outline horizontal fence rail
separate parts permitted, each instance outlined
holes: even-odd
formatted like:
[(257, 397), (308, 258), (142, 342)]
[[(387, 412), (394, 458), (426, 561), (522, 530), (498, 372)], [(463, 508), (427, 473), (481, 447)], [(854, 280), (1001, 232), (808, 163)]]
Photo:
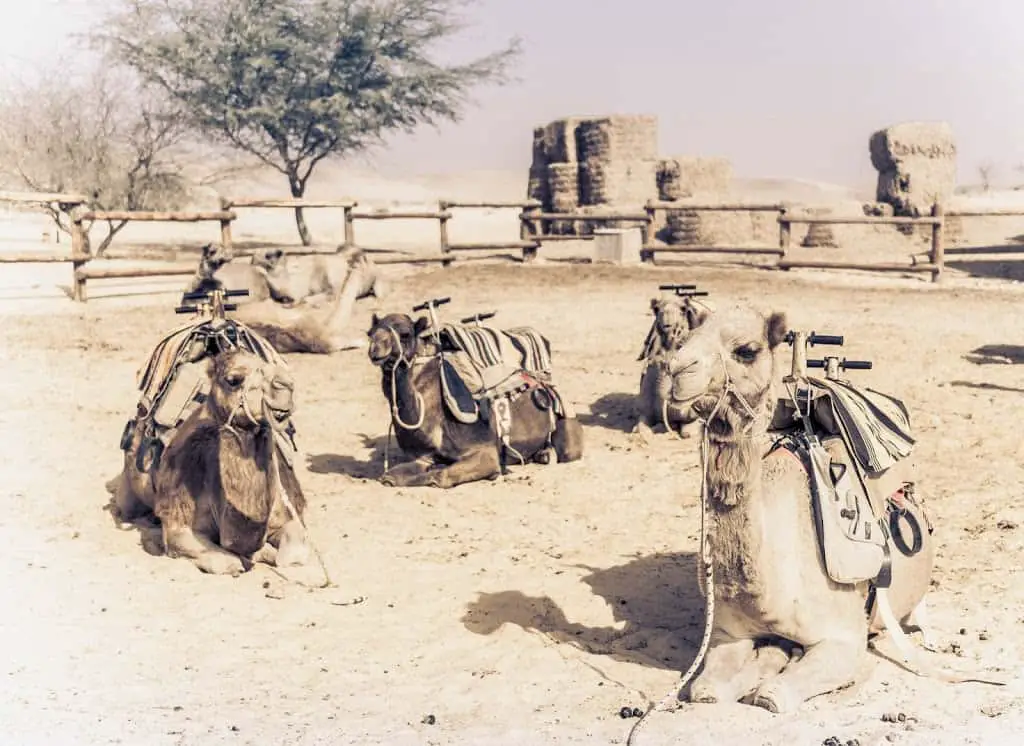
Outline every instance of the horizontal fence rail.
[[(440, 264), (445, 267), (458, 260), (461, 252), (519, 251), (524, 262), (533, 260), (544, 243), (559, 241), (592, 241), (595, 237), (593, 230), (571, 235), (545, 235), (541, 227), (552, 221), (568, 221), (581, 226), (611, 221), (632, 224), (641, 231), (641, 261), (653, 263), (658, 255), (706, 254), (776, 256), (775, 267), (784, 270), (799, 268), (856, 270), (930, 274), (933, 282), (941, 278), (945, 264), (944, 232), (950, 217), (1024, 216), (1024, 209), (970, 209), (945, 211), (939, 203), (933, 206), (930, 216), (853, 216), (813, 215), (811, 206), (767, 202), (711, 201), (689, 198), (672, 201), (650, 200), (637, 211), (545, 211), (538, 200), (439, 200), (437, 209), (360, 209), (356, 199), (283, 199), (243, 198), (221, 199), (221, 210), (193, 211), (151, 211), (87, 210), (85, 197), (73, 194), (0, 192), (0, 203), (57, 205), (70, 217), (71, 251), (65, 254), (37, 253), (0, 254), (0, 264), (40, 262), (70, 262), (73, 270), (73, 300), (86, 302), (88, 279), (100, 279), (192, 275), (196, 266), (168, 263), (139, 267), (111, 266), (110, 262), (92, 254), (87, 234), (95, 221), (126, 222), (219, 222), (221, 244), (233, 248), (232, 227), (240, 209), (341, 209), (344, 240), (333, 248), (306, 246), (285, 248), (288, 255), (321, 255), (356, 246), (355, 221), (412, 220), (437, 220), (439, 228), (439, 250), (437, 254), (406, 253), (392, 249), (360, 248), (382, 254), (373, 258), (377, 264)], [(844, 225), (927, 226), (932, 237), (927, 261), (911, 263), (889, 262), (853, 262), (819, 258), (809, 259), (792, 257), (792, 225)], [(779, 229), (777, 246), (676, 245), (655, 241), (654, 231), (660, 213), (669, 211), (775, 213)], [(520, 229), (518, 240), (451, 242), (448, 227), (461, 209), (516, 210)], [(260, 249), (237, 249), (239, 256), (259, 254)]]

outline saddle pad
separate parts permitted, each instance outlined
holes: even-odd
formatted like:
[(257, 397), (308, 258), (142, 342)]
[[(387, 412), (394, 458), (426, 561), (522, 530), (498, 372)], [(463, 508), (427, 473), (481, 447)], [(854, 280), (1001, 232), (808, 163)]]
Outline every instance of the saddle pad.
[(443, 341), (454, 350), (465, 353), (478, 369), (496, 368), (511, 369), (521, 368), (535, 374), (549, 377), (552, 370), (550, 347), (547, 341), (539, 332), (529, 327), (521, 327), (505, 330), (485, 326), (445, 324), (438, 330)]

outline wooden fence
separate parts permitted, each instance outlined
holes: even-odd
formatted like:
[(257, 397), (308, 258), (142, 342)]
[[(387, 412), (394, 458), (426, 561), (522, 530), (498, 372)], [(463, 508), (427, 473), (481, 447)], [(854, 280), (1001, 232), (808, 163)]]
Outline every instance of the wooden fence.
[[(191, 222), (211, 221), (220, 223), (220, 242), (229, 247), (233, 245), (232, 226), (242, 208), (325, 208), (342, 210), (342, 247), (357, 246), (355, 224), (356, 220), (438, 220), (439, 253), (406, 255), (396, 252), (374, 259), (379, 264), (410, 264), (433, 263), (449, 266), (463, 252), (518, 250), (527, 262), (537, 257), (539, 249), (548, 241), (593, 239), (593, 235), (545, 235), (541, 229), (552, 221), (570, 221), (580, 224), (614, 221), (639, 225), (642, 240), (641, 261), (653, 263), (658, 255), (699, 253), (765, 255), (776, 256), (778, 269), (806, 268), (849, 269), (885, 272), (930, 272), (933, 283), (940, 280), (944, 266), (944, 230), (946, 217), (1024, 216), (1024, 210), (945, 211), (937, 203), (928, 217), (821, 216), (792, 211), (793, 206), (777, 203), (709, 202), (692, 199), (647, 202), (640, 212), (544, 212), (535, 200), (509, 201), (440, 201), (436, 210), (391, 210), (359, 211), (356, 200), (268, 199), (222, 199), (220, 211), (190, 212), (87, 211), (81, 208), (85, 200), (74, 195), (0, 193), (0, 201), (59, 204), (71, 217), (71, 254), (0, 254), (0, 262), (71, 262), (74, 275), (73, 300), (87, 301), (86, 283), (90, 279), (191, 275), (196, 265), (167, 264), (145, 267), (114, 267), (89, 253), (88, 226), (95, 220)], [(931, 246), (927, 263), (876, 262), (866, 263), (790, 258), (792, 228), (793, 224), (925, 225), (931, 229)], [(775, 212), (779, 229), (777, 247), (667, 245), (655, 240), (654, 230), (660, 211), (726, 212)], [(519, 209), (520, 238), (497, 241), (454, 243), (449, 240), (449, 225), (458, 209)], [(288, 247), (288, 254), (326, 253), (323, 248)]]

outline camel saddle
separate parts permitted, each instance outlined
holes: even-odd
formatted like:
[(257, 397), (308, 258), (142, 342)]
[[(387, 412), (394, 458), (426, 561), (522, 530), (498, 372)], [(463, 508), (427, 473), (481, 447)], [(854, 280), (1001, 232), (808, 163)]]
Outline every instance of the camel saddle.
[(500, 397), (514, 398), (526, 392), (542, 389), (545, 395), (534, 394), (539, 407), (553, 409), (555, 416), (567, 417), (567, 406), (552, 385), (552, 366), (549, 343), (539, 332), (529, 327), (501, 329), (480, 325), (443, 324), (439, 330), (442, 392), (446, 407), (455, 419), (466, 424), (473, 424), (482, 417), (489, 418), (491, 404)]
[[(121, 450), (128, 450), (137, 420), (145, 422), (145, 434), (137, 455), (137, 464), (140, 470), (152, 470), (159, 461), (160, 455), (189, 416), (205, 402), (211, 387), (208, 371), (208, 358), (225, 350), (241, 348), (269, 362), (287, 366), (275, 349), (258, 333), (233, 319), (193, 321), (175, 329), (158, 342), (145, 365), (137, 373), (137, 382), (140, 393), (136, 416), (127, 423), (121, 441)], [(282, 455), (290, 464), (295, 450), (293, 423), (289, 420), (285, 428), (289, 440), (279, 443)]]
[[(890, 583), (889, 571), (891, 544), (908, 556), (919, 551), (922, 529), (914, 514), (923, 515), (929, 534), (933, 528), (914, 497), (915, 464), (911, 453), (915, 442), (910, 431), (909, 414), (901, 401), (873, 390), (856, 388), (843, 380), (807, 378), (808, 387), (798, 390), (797, 400), (779, 400), (770, 429), (783, 432), (775, 447), (785, 447), (799, 457), (809, 474), (817, 533), (826, 569), (833, 582), (848, 584), (869, 581), (882, 588)], [(901, 526), (907, 523), (914, 537), (908, 543)]]

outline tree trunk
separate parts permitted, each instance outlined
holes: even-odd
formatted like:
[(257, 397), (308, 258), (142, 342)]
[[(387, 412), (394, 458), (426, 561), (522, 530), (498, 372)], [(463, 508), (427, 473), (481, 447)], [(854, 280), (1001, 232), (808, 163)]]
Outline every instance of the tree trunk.
[[(309, 246), (314, 242), (305, 220), (304, 211), (302, 207), (295, 207), (295, 214), (296, 223), (300, 238), (303, 246)], [(290, 186), (292, 197), (297, 199), (303, 197), (306, 185), (304, 180), (300, 180), (295, 176), (289, 176)]]
[(108, 223), (108, 232), (99, 245), (96, 250), (96, 257), (98, 258), (103, 257), (104, 253), (111, 243), (116, 234), (122, 230), (128, 223), (128, 221), (121, 221), (115, 225), (112, 221)]

